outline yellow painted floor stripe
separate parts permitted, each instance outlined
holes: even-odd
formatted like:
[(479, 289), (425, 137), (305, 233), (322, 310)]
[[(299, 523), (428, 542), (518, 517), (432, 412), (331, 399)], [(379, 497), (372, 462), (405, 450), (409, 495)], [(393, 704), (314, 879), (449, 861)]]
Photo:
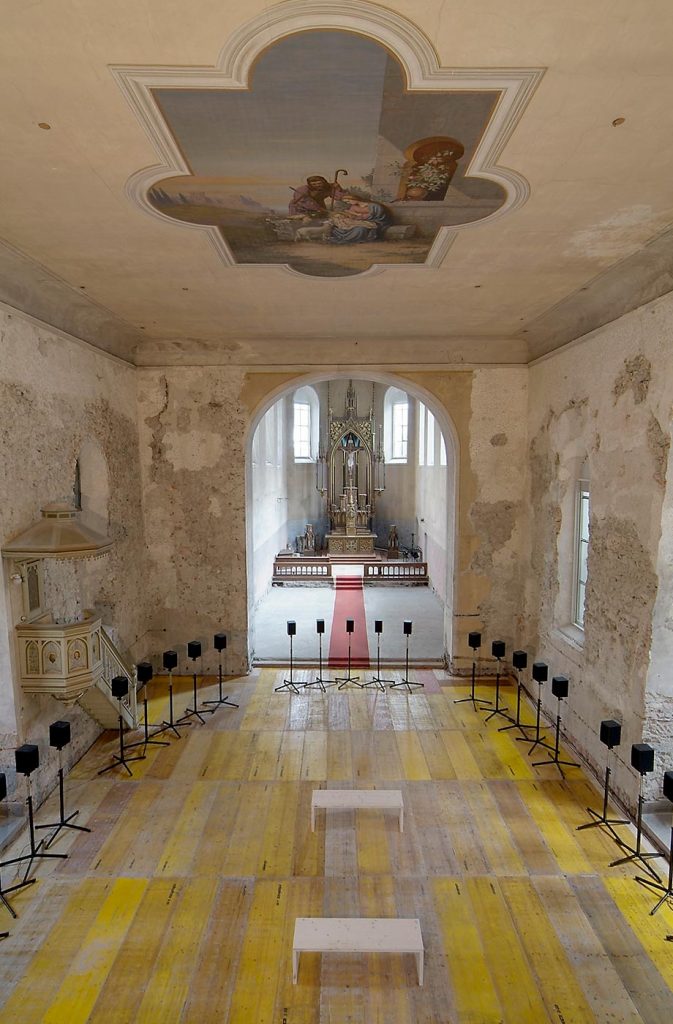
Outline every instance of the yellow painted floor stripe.
[(503, 1024), (503, 1009), (491, 974), (480, 931), (477, 924), (471, 901), (462, 881), (455, 879), (439, 879), (433, 882), (434, 901), (442, 933), (447, 968), (449, 972), (459, 1013), (460, 1024)]
[(61, 987), (43, 1018), (45, 1024), (83, 1024), (87, 1021), (147, 887), (147, 880), (122, 878), (115, 881), (96, 918), (83, 940), (81, 949), (71, 964)]

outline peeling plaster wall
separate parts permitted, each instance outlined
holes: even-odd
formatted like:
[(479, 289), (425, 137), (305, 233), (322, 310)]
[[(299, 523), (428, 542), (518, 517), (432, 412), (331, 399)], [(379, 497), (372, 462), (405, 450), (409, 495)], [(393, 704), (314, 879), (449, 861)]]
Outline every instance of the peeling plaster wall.
[(478, 541), (470, 559), (470, 568), (490, 590), (480, 600), (480, 611), (488, 652), (491, 640), (500, 638), (506, 641), (508, 659), (521, 633), (522, 562), (525, 498), (527, 479), (524, 466), (526, 435), (527, 371), (521, 367), (475, 371), (471, 394), (470, 461), (475, 479), (475, 496), (468, 516)]
[[(604, 770), (605, 750), (598, 741), (599, 724), (603, 718), (615, 718), (624, 724), (613, 783), (631, 807), (637, 795), (637, 775), (628, 767), (632, 742), (650, 742), (658, 749), (654, 775), (646, 780), (649, 796), (659, 792), (662, 770), (671, 767), (671, 700), (670, 667), (673, 650), (673, 622), (670, 615), (671, 577), (671, 523), (670, 424), (673, 389), (670, 356), (673, 327), (673, 299), (669, 295), (628, 315), (530, 367), (529, 439), (530, 571), (526, 584), (525, 640), (533, 655), (549, 662), (551, 673), (570, 677), (570, 697), (563, 711), (565, 730), (600, 775)], [(590, 536), (584, 636), (570, 628), (575, 496), (576, 480), (585, 459), (590, 482)], [(556, 702), (547, 691), (544, 703), (555, 718)], [(660, 546), (662, 515), (669, 528)]]
[[(504, 638), (509, 653), (519, 637), (521, 601), (521, 555), (526, 478), (524, 469), (526, 426), (523, 414), (527, 400), (527, 369), (518, 367), (500, 367), (485, 369), (405, 374), (400, 376), (423, 387), (440, 405), (433, 410), (437, 416), (442, 408), (455, 429), (457, 506), (446, 508), (449, 538), (456, 534), (456, 547), (447, 563), (454, 582), (447, 582), (446, 613), (446, 636), (452, 638), (451, 661), (454, 671), (465, 672), (471, 667), (472, 653), (467, 644), (468, 631), (478, 629), (483, 631), (482, 669), (490, 669), (490, 641)], [(450, 466), (450, 437), (445, 429)]]
[[(100, 466), (105, 464), (108, 487), (105, 518), (100, 507), (89, 520), (94, 527), (107, 530), (115, 542), (112, 551), (98, 560), (45, 562), (45, 605), (58, 621), (76, 620), (84, 609), (93, 609), (118, 640), (123, 653), (133, 656), (142, 650), (145, 621), (142, 518), (140, 508), (140, 479), (137, 449), (135, 371), (130, 366), (13, 313), (0, 310), (0, 489), (4, 499), (0, 508), (0, 544), (10, 540), (40, 516), (40, 506), (54, 500), (72, 500), (75, 462), (81, 455), (88, 471), (92, 450)], [(64, 752), (67, 765), (78, 759), (100, 732), (100, 727), (77, 704), (67, 709), (52, 697), (24, 694), (19, 684), (14, 645), (14, 626), (22, 615), (21, 588), (8, 578), (12, 570), (8, 562), (3, 571), (4, 580), (0, 611), (0, 767), (8, 776), (10, 795), (14, 792), (14, 746), (24, 742), (38, 743), (42, 765), (34, 777), (38, 801), (55, 783), (57, 763), (48, 746), (48, 724), (61, 717), (72, 721), (72, 742)], [(86, 495), (94, 509), (95, 493)]]
[(181, 654), (180, 669), (184, 668), (184, 645), (193, 638), (205, 643), (204, 669), (217, 667), (212, 650), (212, 633), (222, 630), (228, 634), (227, 672), (242, 672), (248, 664), (245, 505), (245, 455), (250, 412), (241, 399), (245, 381), (245, 371), (222, 368), (167, 368), (138, 370), (140, 453), (144, 485), (144, 504), (149, 563), (148, 588), (151, 609), (152, 651), (156, 658), (164, 648), (173, 647)]

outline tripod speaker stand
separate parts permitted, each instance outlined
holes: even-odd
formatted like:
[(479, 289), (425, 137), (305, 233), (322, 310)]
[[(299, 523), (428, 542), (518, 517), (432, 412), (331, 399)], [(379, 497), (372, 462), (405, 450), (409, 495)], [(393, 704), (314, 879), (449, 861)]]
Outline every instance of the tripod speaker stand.
[(198, 705), (197, 686), (197, 675), (203, 675), (201, 662), (201, 672), (197, 674), (196, 664), (197, 659), (202, 659), (202, 645), (200, 641), (197, 640), (188, 642), (187, 647), (187, 654), (193, 663), (192, 669), (193, 683), (193, 708), (187, 707), (184, 716), (179, 720), (178, 725), (191, 718), (197, 718), (202, 724), (206, 724), (203, 715), (206, 713), (215, 714), (215, 708), (206, 708), (202, 705), (200, 709)]
[[(171, 730), (178, 738), (182, 737), (176, 725), (174, 718), (173, 689), (172, 678), (173, 670), (177, 667), (178, 661), (178, 655), (176, 651), (172, 650), (163, 651), (162, 660), (163, 667), (167, 670), (168, 674), (169, 710), (169, 719), (163, 721), (161, 727), (157, 729), (155, 735)], [(184, 726), (193, 724), (181, 718), (181, 722)]]
[(617, 838), (612, 828), (613, 825), (625, 825), (630, 823), (625, 819), (608, 819), (609, 782), (611, 774), (610, 761), (612, 749), (620, 745), (621, 735), (621, 723), (613, 720), (602, 720), (600, 727), (600, 740), (607, 748), (603, 801), (603, 805), (601, 814), (591, 808), (587, 807), (587, 811), (593, 820), (577, 827), (578, 831), (602, 825), (607, 826), (613, 837)]
[(319, 672), (317, 677), (304, 683), (304, 689), (314, 686), (319, 686), (321, 691), (324, 693), (327, 685), (332, 685), (331, 681), (323, 677), (322, 638), (325, 632), (325, 619), (316, 619), (316, 631), (319, 641)]
[(515, 650), (512, 655), (512, 664), (517, 673), (517, 695), (516, 716), (515, 720), (508, 725), (500, 727), (499, 731), (507, 731), (513, 728), (518, 728), (525, 740), (529, 739), (525, 731), (528, 728), (532, 728), (521, 723), (521, 695), (524, 688), (521, 677), (521, 671), (527, 667), (527, 652), (522, 650)]
[(286, 691), (296, 694), (299, 692), (297, 685), (294, 680), (293, 673), (293, 640), (296, 633), (296, 621), (292, 620), (287, 620), (287, 634), (289, 638), (290, 654), (290, 671), (289, 678), (285, 678), (280, 686), (274, 688), (274, 692), (282, 692)]
[(113, 762), (109, 765), (98, 772), (99, 776), (118, 766), (123, 766), (130, 777), (133, 773), (128, 766), (129, 762), (146, 759), (144, 754), (130, 757), (125, 756), (127, 748), (124, 743), (124, 724), (122, 712), (122, 699), (128, 694), (129, 686), (129, 680), (124, 676), (116, 676), (111, 681), (111, 691), (113, 696), (117, 698), (118, 702), (119, 710), (118, 714), (119, 744), (120, 751), (119, 755), (113, 755)]
[(468, 643), (473, 652), (473, 656), (471, 676), (471, 692), (469, 697), (454, 700), (454, 703), (472, 702), (475, 712), (480, 709), (476, 705), (481, 704), (489, 706), (493, 703), (489, 700), (478, 698), (475, 695), (476, 657), (476, 652), (481, 648), (481, 633), (477, 631), (473, 631), (468, 633)]
[(486, 715), (485, 722), (488, 722), (493, 717), (497, 715), (504, 717), (507, 721), (512, 722), (512, 720), (507, 707), (500, 707), (500, 681), (502, 660), (505, 654), (505, 643), (501, 640), (496, 640), (492, 642), (492, 655), (497, 659), (496, 682), (496, 696), (495, 707)]
[[(655, 914), (660, 908), (666, 900), (673, 898), (673, 825), (672, 823), (669, 850), (669, 868), (667, 885), (665, 886), (652, 878), (647, 878), (640, 876), (636, 876), (636, 881), (662, 894), (660, 898), (650, 912), (650, 916)], [(664, 773), (663, 788), (663, 792), (669, 801), (673, 801), (673, 772), (669, 771)]]
[(380, 674), (381, 673), (380, 664), (380, 638), (383, 631), (383, 620), (375, 620), (374, 625), (375, 632), (377, 639), (377, 669), (376, 674), (371, 680), (364, 682), (363, 687), (376, 686), (385, 693), (385, 683), (393, 684), (395, 680), (382, 678)]
[(639, 789), (636, 831), (636, 847), (631, 847), (622, 839), (615, 837), (618, 845), (628, 852), (626, 856), (611, 862), (609, 866), (615, 866), (633, 861), (639, 861), (657, 883), (661, 884), (661, 880), (655, 870), (647, 863), (651, 859), (661, 857), (660, 852), (642, 852), (642, 814), (644, 799), (642, 791), (644, 776), (654, 770), (654, 749), (648, 743), (632, 744), (631, 755), (631, 764), (639, 774)]
[(405, 665), (405, 675), (403, 680), (390, 684), (390, 689), (405, 686), (410, 694), (413, 687), (417, 687), (424, 688), (424, 683), (417, 681), (411, 681), (409, 678), (409, 638), (412, 634), (413, 622), (406, 619), (403, 623), (403, 632), (406, 642)]
[[(3, 889), (0, 877), (0, 904), (5, 907), (13, 918), (16, 919), (17, 915), (10, 903), (6, 898), (7, 894), (35, 883), (35, 879), (25, 880)], [(6, 797), (6, 777), (4, 773), (0, 773), (0, 801)], [(0, 939), (9, 937), (9, 932), (1, 932)], [(3, 863), (0, 863), (0, 867), (2, 867)]]
[[(532, 668), (532, 677), (538, 684), (538, 692), (536, 712), (535, 737), (528, 752), (529, 757), (538, 745), (550, 750), (554, 749), (542, 735), (541, 726), (542, 687), (548, 678), (548, 665), (543, 662), (534, 662)], [(530, 742), (530, 737), (523, 736), (515, 738), (520, 742)]]
[(365, 685), (359, 682), (359, 677), (352, 676), (351, 671), (351, 640), (354, 629), (354, 619), (345, 619), (345, 630), (348, 637), (348, 652), (347, 673), (347, 677), (340, 677), (336, 676), (334, 680), (339, 690), (349, 683), (352, 683), (361, 689)]
[(229, 700), (229, 697), (223, 697), (222, 689), (223, 679), (223, 653), (226, 649), (227, 643), (227, 637), (225, 633), (216, 633), (213, 638), (214, 648), (218, 653), (219, 658), (218, 669), (218, 699), (206, 700), (202, 704), (207, 705), (212, 704), (218, 706), (224, 705), (238, 708), (239, 705)]
[[(128, 750), (138, 746), (143, 746), (143, 753), (146, 754), (146, 749), (149, 744), (167, 746), (171, 745), (166, 741), (162, 741), (149, 736), (148, 709), (148, 689), (149, 683), (153, 677), (153, 670), (152, 665), (148, 662), (141, 662), (136, 665), (136, 673), (138, 682), (143, 684), (144, 726), (144, 736), (143, 740), (137, 741), (128, 745)], [(156, 732), (163, 732), (164, 728), (159, 728)]]
[(5, 861), (4, 865), (29, 861), (24, 874), (23, 882), (27, 883), (35, 859), (66, 859), (68, 855), (63, 853), (47, 853), (42, 850), (44, 839), (36, 844), (32, 787), (30, 775), (39, 765), (39, 751), (37, 745), (25, 744), (15, 750), (15, 760), (17, 774), (23, 774), (26, 779), (30, 853)]
[(58, 836), (62, 829), (67, 828), (90, 833), (90, 828), (72, 823), (72, 819), (78, 815), (80, 810), (76, 810), (66, 817), (64, 806), (64, 775), (62, 755), (62, 748), (69, 743), (71, 738), (71, 732), (70, 721), (56, 721), (51, 724), (49, 729), (50, 741), (50, 746), (55, 747), (58, 752), (59, 767), (58, 771), (59, 783), (59, 799), (60, 817), (58, 822), (36, 825), (37, 829), (54, 828), (54, 832), (45, 843), (45, 848), (49, 848)]
[(552, 693), (558, 699), (555, 735), (555, 745), (552, 757), (542, 762), (534, 762), (533, 766), (540, 766), (549, 764), (553, 764), (557, 766), (562, 777), (565, 777), (561, 766), (579, 767), (578, 763), (560, 759), (559, 752), (560, 736), (561, 714), (561, 701), (568, 696), (569, 682), (566, 676), (557, 676), (552, 678)]

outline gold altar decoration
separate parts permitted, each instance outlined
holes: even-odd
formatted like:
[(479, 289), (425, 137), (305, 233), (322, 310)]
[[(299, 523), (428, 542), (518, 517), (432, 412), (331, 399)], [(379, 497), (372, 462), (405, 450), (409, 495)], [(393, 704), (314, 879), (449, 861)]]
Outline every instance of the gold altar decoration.
[(372, 408), (367, 416), (358, 416), (356, 393), (351, 380), (347, 390), (344, 415), (336, 418), (329, 409), (329, 439), (325, 459), (327, 471), (327, 510), (329, 522), (329, 531), (326, 537), (329, 554), (373, 554), (376, 537), (372, 530), (376, 494), (382, 490), (375, 476), (383, 458), (381, 451), (375, 451), (375, 438)]

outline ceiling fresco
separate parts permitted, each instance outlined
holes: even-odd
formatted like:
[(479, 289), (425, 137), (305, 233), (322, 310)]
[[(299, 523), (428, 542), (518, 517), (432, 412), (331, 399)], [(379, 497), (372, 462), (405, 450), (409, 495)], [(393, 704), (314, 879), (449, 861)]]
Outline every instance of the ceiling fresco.
[(399, 61), (380, 44), (365, 36), (338, 30), (317, 30), (288, 36), (261, 53), (253, 68), (247, 88), (153, 87), (151, 96), (190, 173), (163, 177), (152, 184), (145, 195), (154, 210), (177, 221), (217, 228), (237, 264), (283, 264), (305, 275), (338, 277), (363, 273), (373, 265), (424, 264), (441, 228), (470, 224), (492, 216), (507, 200), (506, 188), (469, 170), (502, 96), (498, 87), (408, 91)]

